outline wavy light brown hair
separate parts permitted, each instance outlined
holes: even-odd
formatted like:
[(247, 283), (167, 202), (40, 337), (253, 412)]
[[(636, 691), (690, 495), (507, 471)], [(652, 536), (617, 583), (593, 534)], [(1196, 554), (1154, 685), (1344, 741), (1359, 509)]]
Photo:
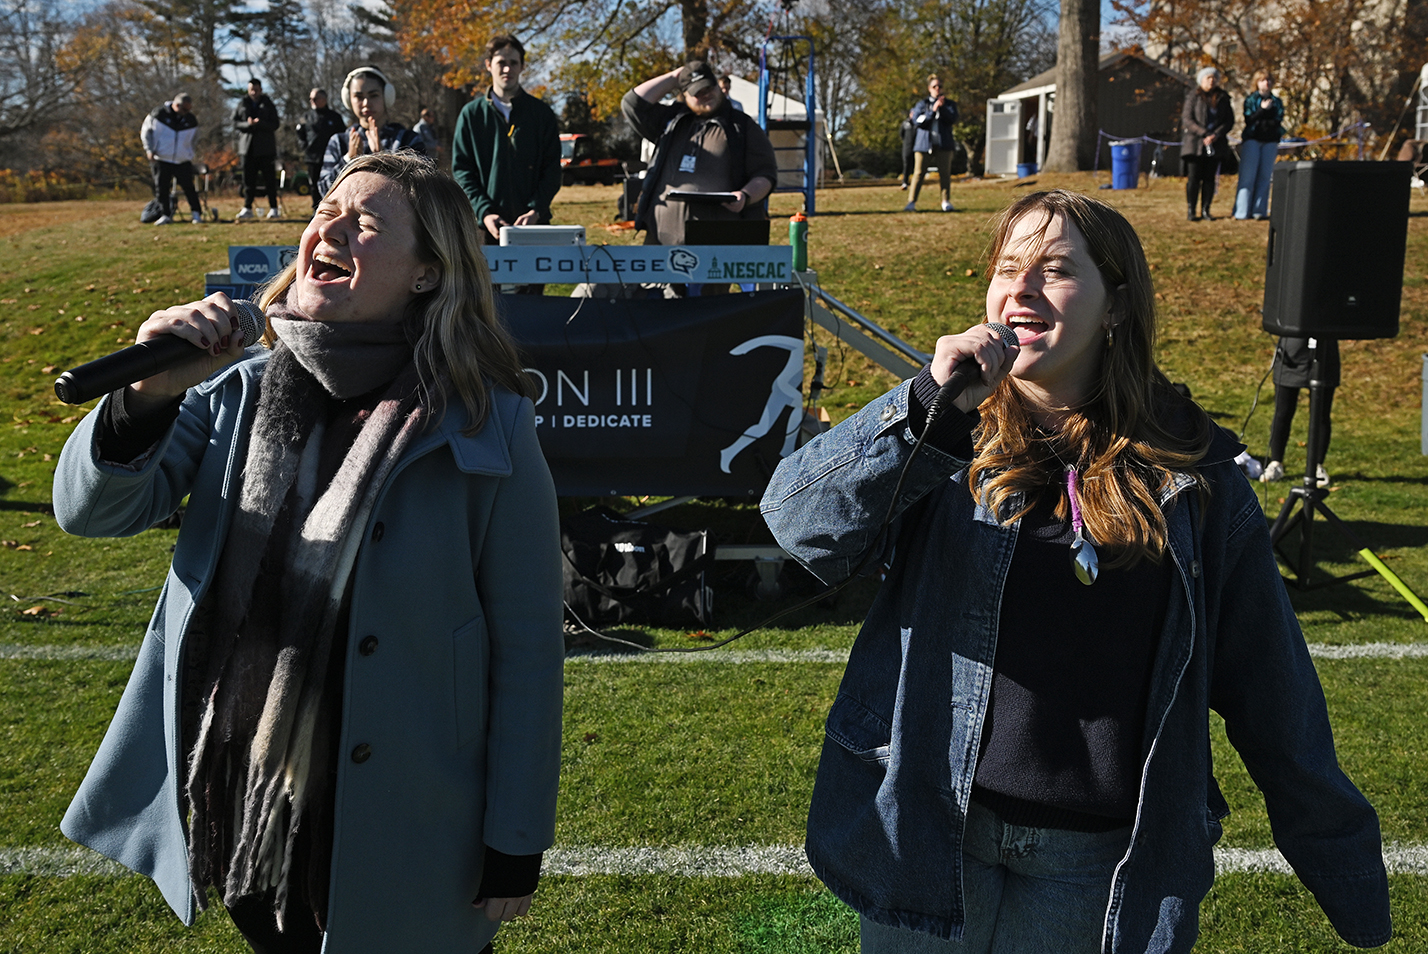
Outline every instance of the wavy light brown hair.
[[(361, 156), (346, 165), (333, 184), (333, 189), (348, 176), (363, 172), (381, 175), (400, 187), (410, 204), (416, 221), (417, 256), (422, 262), (438, 264), (441, 275), (434, 289), (416, 294), (403, 319), (434, 420), (439, 419), (452, 392), (463, 402), (469, 418), (465, 432), (472, 435), (482, 427), (490, 406), (489, 390), (492, 384), (529, 398), (535, 395), (534, 385), (522, 367), (513, 339), (498, 316), (496, 301), (482, 244), (483, 239), (468, 198), (454, 180), (414, 153), (377, 153)], [(296, 276), (296, 260), (263, 287), (257, 298), (261, 308), (283, 299)], [(270, 328), (262, 340), (271, 348), (275, 340)]]
[[(1033, 406), (1010, 376), (983, 402), (968, 486), (1008, 524), (1028, 512), (1043, 492), (1060, 494), (1055, 513), (1064, 520), (1070, 509), (1063, 490), (1063, 464), (1077, 467), (1078, 499), (1086, 531), (1095, 544), (1106, 548), (1104, 566), (1131, 566), (1144, 557), (1159, 562), (1168, 541), (1167, 523), (1157, 501), (1176, 471), (1192, 475), (1206, 489), (1193, 467), (1207, 450), (1211, 435), (1208, 417), (1186, 405), (1154, 363), (1156, 320), (1152, 280), (1138, 236), (1123, 216), (1108, 205), (1078, 193), (1060, 190), (1025, 195), (1002, 213), (995, 224), (987, 278), (1007, 254), (1024, 263), (1034, 260), (1049, 224), (1058, 217), (1080, 231), (1110, 295), (1114, 343), (1102, 346), (1095, 384), (1080, 406), (1068, 409), (1062, 428), (1054, 434), (1041, 429), (1033, 417)], [(1007, 249), (1013, 227), (1027, 215), (1041, 218), (1040, 231), (1023, 248)]]

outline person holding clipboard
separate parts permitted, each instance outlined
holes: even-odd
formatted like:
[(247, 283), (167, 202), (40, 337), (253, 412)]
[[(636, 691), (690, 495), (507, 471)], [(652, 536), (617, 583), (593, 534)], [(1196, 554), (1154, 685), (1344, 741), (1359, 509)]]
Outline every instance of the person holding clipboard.
[[(679, 245), (685, 243), (685, 223), (690, 220), (767, 219), (766, 197), (772, 192), (778, 177), (777, 158), (766, 134), (751, 117), (733, 106), (720, 88), (714, 72), (706, 62), (697, 60), (642, 83), (625, 95), (621, 108), (636, 132), (656, 145), (636, 212), (636, 228), (646, 231), (645, 244)], [(675, 102), (661, 105), (660, 100), (673, 91)]]

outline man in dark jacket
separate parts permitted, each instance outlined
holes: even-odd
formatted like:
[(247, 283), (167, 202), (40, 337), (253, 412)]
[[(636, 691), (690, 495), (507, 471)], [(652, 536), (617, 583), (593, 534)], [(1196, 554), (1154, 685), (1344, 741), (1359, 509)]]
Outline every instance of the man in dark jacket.
[[(625, 95), (621, 109), (637, 133), (655, 144), (655, 151), (642, 188), (635, 227), (646, 230), (646, 244), (679, 245), (685, 242), (685, 222), (691, 219), (767, 219), (766, 197), (773, 191), (778, 177), (777, 158), (766, 134), (750, 116), (733, 108), (717, 84), (714, 72), (705, 61), (692, 61), (679, 68), (646, 81)], [(733, 199), (723, 202), (669, 201), (671, 192), (729, 192)], [(659, 100), (677, 90), (675, 103), (663, 106)]]
[(345, 129), (345, 123), (340, 113), (328, 107), (328, 97), (325, 90), (316, 88), (310, 91), (309, 101), (311, 108), (296, 129), (298, 141), (303, 150), (313, 209), (317, 207), (320, 198), (318, 186), (329, 138)]
[(274, 166), (277, 157), (276, 132), (279, 127), (278, 113), (271, 99), (263, 93), (261, 82), (255, 78), (249, 81), (246, 97), (239, 102), (234, 114), (234, 124), (238, 133), (238, 152), (242, 160), (245, 208), (236, 216), (237, 221), (255, 218), (252, 209), (258, 177), (262, 176), (270, 207), (268, 218), (279, 218), (277, 179)]
[(484, 64), (492, 80), (489, 90), (466, 105), (457, 118), (452, 147), (452, 174), (470, 200), (478, 221), (485, 227), (488, 243), (497, 243), (501, 226), (544, 224), (551, 220), (551, 202), (561, 186), (560, 146), (557, 118), (545, 102), (525, 92), (519, 84), (524, 64), (524, 47), (516, 37), (504, 34), (493, 37), (487, 45)]

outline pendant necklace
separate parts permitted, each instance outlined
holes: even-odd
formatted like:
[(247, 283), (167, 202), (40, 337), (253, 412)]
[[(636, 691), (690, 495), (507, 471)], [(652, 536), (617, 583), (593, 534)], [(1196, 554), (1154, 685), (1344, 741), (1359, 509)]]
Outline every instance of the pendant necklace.
[(1071, 519), (1074, 536), (1070, 546), (1070, 557), (1075, 574), (1081, 583), (1088, 586), (1094, 583), (1098, 574), (1098, 559), (1091, 541), (1084, 535), (1084, 525), (1078, 501), (1078, 473), (1072, 465), (1065, 465), (1066, 488), (1071, 514)]

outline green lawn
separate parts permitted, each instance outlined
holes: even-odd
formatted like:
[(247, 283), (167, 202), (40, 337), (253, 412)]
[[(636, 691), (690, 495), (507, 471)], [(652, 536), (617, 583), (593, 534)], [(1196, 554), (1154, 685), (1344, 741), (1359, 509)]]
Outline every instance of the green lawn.
[[(83, 540), (62, 535), (48, 512), (54, 459), (81, 411), (56, 403), (50, 386), (58, 370), (126, 344), (150, 310), (201, 295), (203, 271), (224, 267), (227, 245), (295, 242), (301, 223), (151, 227), (137, 223), (138, 203), (93, 202), (0, 208), (0, 375), (7, 413), (0, 439), (0, 720), (0, 866), (25, 849), (69, 850), (57, 823), (108, 722), (168, 563), (176, 531), (159, 528), (127, 540)], [(716, 652), (697, 661), (600, 662), (574, 657), (568, 664), (558, 845), (564, 848), (798, 846), (822, 737), (821, 723), (842, 671), (836, 662), (732, 661)], [(545, 878), (532, 917), (503, 933), (502, 952), (849, 952), (857, 950), (857, 919), (810, 876), (683, 877), (667, 874), (596, 874)], [(1420, 594), (1428, 594), (1428, 463), (1419, 453), (1421, 357), (1428, 338), (1428, 201), (1414, 195), (1400, 336), (1389, 341), (1345, 342), (1330, 458), (1333, 509)], [(829, 292), (928, 351), (938, 335), (980, 320), (984, 287), (980, 275), (989, 219), (1028, 184), (1008, 181), (956, 185), (957, 214), (902, 214), (903, 194), (888, 186), (822, 192), (810, 236), (810, 262)], [(1094, 192), (1123, 210), (1141, 232), (1156, 278), (1163, 322), (1161, 362), (1223, 425), (1240, 430), (1274, 344), (1257, 322), (1266, 227), (1256, 223), (1184, 221), (1182, 181), (1162, 180), (1135, 192)], [(1345, 768), (1376, 805), (1389, 843), (1428, 846), (1428, 658), (1317, 659)], [(246, 949), (222, 913), (205, 914), (193, 930), (181, 927), (145, 880), (87, 875), (44, 877), (23, 871), (0, 876), (0, 952), (240, 952)], [(1271, 873), (1222, 874), (1202, 909), (1202, 952), (1346, 951), (1298, 880)], [(1292, 596), (1310, 644), (1428, 643), (1428, 626), (1385, 582), (1375, 577)], [(738, 651), (848, 650), (873, 589), (863, 583), (736, 643)], [(1231, 809), (1224, 845), (1261, 850), (1272, 844), (1262, 802), (1215, 720), (1213, 755)], [(650, 644), (689, 646), (755, 622), (773, 607), (748, 597), (748, 566), (718, 565), (718, 627), (703, 635), (672, 628), (624, 632)], [(890, 376), (819, 331), (830, 352), (826, 405), (837, 422), (893, 384)], [(769, 539), (754, 510), (700, 500), (655, 518), (672, 526), (707, 527), (738, 543)], [(1397, 937), (1385, 951), (1428, 952), (1428, 876), (1391, 876)], [(591, 241), (632, 241), (603, 229), (614, 213), (615, 190), (581, 186), (560, 193), (556, 221), (587, 224)], [(1336, 573), (1360, 568), (1353, 551), (1321, 529), (1316, 554)], [(1262, 454), (1273, 399), (1267, 385), (1245, 439)], [(815, 591), (806, 573), (788, 568), (784, 603)], [(1307, 409), (1301, 408), (1287, 464), (1301, 464)], [(1092, 176), (1043, 177), (1038, 184), (1095, 190)], [(1274, 483), (1261, 498), (1272, 517), (1290, 485)], [(794, 211), (794, 197), (775, 196), (775, 218)]]

